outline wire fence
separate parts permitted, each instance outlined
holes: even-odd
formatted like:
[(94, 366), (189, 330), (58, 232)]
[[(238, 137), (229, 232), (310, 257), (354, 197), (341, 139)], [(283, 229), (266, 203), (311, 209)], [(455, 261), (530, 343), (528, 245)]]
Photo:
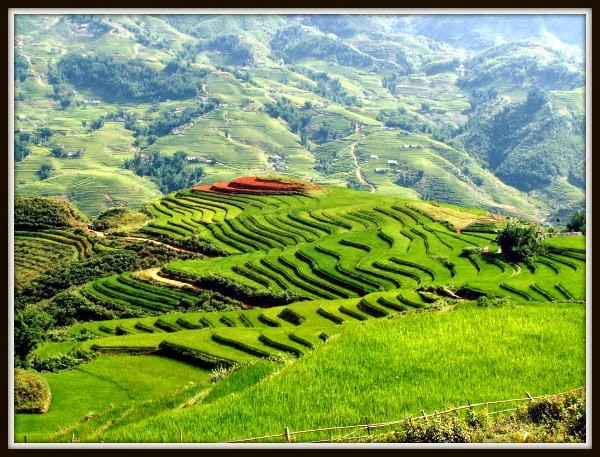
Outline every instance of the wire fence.
[[(560, 396), (585, 389), (587, 387), (582, 387), (555, 394), (551, 394), (535, 397), (526, 392), (526, 397), (514, 399), (485, 402), (470, 404), (428, 414), (423, 409), (420, 416), (405, 419), (371, 424), (365, 416), (365, 424), (322, 428), (297, 431), (290, 431), (289, 427), (284, 427), (283, 433), (228, 441), (225, 443), (246, 443), (269, 440), (276, 438), (284, 438), (287, 443), (291, 442), (293, 436), (311, 433), (315, 433), (343, 431), (349, 431), (351, 432), (341, 436), (314, 441), (308, 441), (312, 443), (320, 443), (346, 441), (361, 439), (376, 436), (370, 432), (405, 423), (411, 420), (427, 420), (431, 418), (463, 410), (479, 407), (484, 407), (488, 409), (490, 405), (495, 405), (527, 401), (531, 402), (538, 399), (554, 396)], [(497, 411), (488, 412), (488, 414), (497, 414), (509, 412), (519, 409), (516, 407)], [(355, 434), (366, 431), (366, 435), (355, 436)]]

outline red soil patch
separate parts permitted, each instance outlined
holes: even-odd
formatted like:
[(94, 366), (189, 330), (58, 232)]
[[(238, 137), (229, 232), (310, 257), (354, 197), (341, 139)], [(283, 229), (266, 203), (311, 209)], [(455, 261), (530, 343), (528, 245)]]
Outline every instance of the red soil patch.
[(272, 194), (296, 194), (303, 193), (309, 190), (320, 190), (321, 187), (309, 184), (296, 182), (285, 182), (274, 179), (266, 179), (252, 176), (237, 178), (229, 182), (219, 182), (212, 185), (194, 187), (191, 191), (200, 192), (208, 192), (228, 194), (242, 193), (249, 194), (267, 195)]

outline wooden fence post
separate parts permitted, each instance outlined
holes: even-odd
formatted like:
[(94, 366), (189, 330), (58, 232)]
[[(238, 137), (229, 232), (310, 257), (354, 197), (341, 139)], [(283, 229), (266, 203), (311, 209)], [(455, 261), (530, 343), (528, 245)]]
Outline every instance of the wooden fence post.
[(423, 416), (426, 421), (427, 422), (428, 422), (428, 418), (426, 413), (425, 410), (421, 410), (421, 412)]
[(291, 442), (290, 432), (288, 427), (285, 427), (285, 432), (286, 440), (288, 443)]
[(370, 425), (367, 417), (365, 417), (365, 419), (368, 435), (369, 436), (371, 435), (370, 430)]
[(27, 438), (25, 434), (24, 437), (24, 443), (27, 443)]
[(182, 429), (183, 428), (179, 427), (179, 442), (181, 443), (183, 442)]
[(534, 399), (529, 392), (526, 392), (526, 394), (532, 402), (533, 400), (534, 402)]
[(75, 441), (75, 436), (73, 431), (72, 436), (72, 441), (70, 442), (74, 443)]

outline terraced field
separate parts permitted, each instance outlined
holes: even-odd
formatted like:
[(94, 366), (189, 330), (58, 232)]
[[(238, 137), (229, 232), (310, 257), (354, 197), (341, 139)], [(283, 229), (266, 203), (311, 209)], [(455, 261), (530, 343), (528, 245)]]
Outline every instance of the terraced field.
[[(523, 265), (510, 264), (496, 253), (495, 234), (488, 231), (501, 226), (503, 218), (480, 211), (459, 211), (450, 207), (429, 205), (382, 197), (375, 200), (364, 194), (338, 188), (329, 188), (326, 193), (288, 196), (221, 195), (207, 192), (182, 191), (150, 206), (156, 219), (142, 230), (147, 237), (165, 234), (182, 238), (198, 235), (230, 253), (230, 257), (174, 262), (163, 268), (163, 274), (175, 278), (188, 274), (197, 279), (215, 274), (253, 288), (266, 288), (276, 291), (290, 290), (309, 299), (326, 299), (360, 297), (376, 291), (415, 289), (440, 284), (461, 288), (480, 290), (517, 299), (584, 299), (585, 260), (571, 250), (540, 256), (535, 272)], [(570, 280), (566, 295), (557, 285), (562, 277), (571, 272), (576, 273), (575, 281)], [(487, 246), (490, 252), (461, 257), (462, 249), (474, 246), (482, 249)], [(465, 228), (465, 232), (450, 230), (446, 224), (455, 224), (457, 229)]]
[(14, 280), (17, 288), (50, 269), (65, 265), (72, 260), (78, 261), (93, 255), (93, 247), (87, 237), (63, 230), (46, 230), (37, 232), (29, 231), (15, 231), (14, 236)]
[[(435, 303), (446, 304), (482, 295), (505, 296), (517, 301), (553, 302), (585, 300), (585, 252), (570, 240), (553, 239), (547, 254), (539, 257), (534, 269), (510, 262), (496, 253), (495, 232), (450, 230), (449, 226), (477, 226), (489, 229), (502, 226), (502, 219), (483, 212), (382, 197), (374, 199), (367, 194), (340, 188), (329, 188), (292, 195), (221, 194), (214, 192), (184, 190), (148, 206), (155, 219), (139, 230), (139, 235), (150, 238), (165, 235), (182, 240), (196, 235), (228, 252), (229, 256), (170, 262), (158, 274), (181, 285), (180, 289), (128, 273), (101, 278), (87, 285), (81, 292), (94, 302), (124, 307), (155, 316), (132, 320), (86, 324), (71, 331), (76, 332), (85, 328), (104, 338), (81, 346), (87, 351), (120, 347), (159, 350), (172, 355), (190, 349), (196, 358), (213, 360), (213, 365), (240, 362), (253, 357), (269, 358), (280, 352), (298, 356), (317, 345), (341, 324), (382, 317), (428, 307)], [(182, 305), (197, 303), (201, 289), (211, 289), (242, 303), (259, 290), (276, 295), (292, 291), (300, 301), (284, 307), (268, 308), (278, 302), (254, 300), (254, 309), (219, 313), (178, 314)], [(479, 247), (480, 253), (462, 254), (464, 248)]]
[[(276, 182), (270, 177), (263, 179), (248, 178), (211, 186), (200, 186), (174, 193), (146, 207), (154, 217), (130, 228), (127, 236), (182, 246), (194, 240), (217, 247), (229, 255), (171, 261), (158, 270), (158, 278), (143, 271), (107, 275), (72, 290), (91, 306), (124, 312), (133, 317), (80, 323), (69, 328), (63, 341), (45, 342), (33, 354), (37, 360), (50, 360), (68, 355), (78, 358), (137, 357), (159, 356), (170, 363), (191, 365), (202, 371), (206, 377), (248, 366), (269, 366), (268, 372), (321, 351), (322, 347), (342, 334), (356, 331), (379, 320), (458, 309), (466, 316), (478, 297), (508, 297), (520, 307), (580, 307), (586, 299), (586, 276), (585, 239), (572, 237), (549, 239), (546, 254), (539, 256), (534, 268), (510, 262), (497, 252), (496, 233), (505, 223), (504, 219), (485, 211), (368, 194), (344, 188), (301, 185), (292, 180), (277, 187), (289, 194), (268, 194)], [(28, 264), (80, 260), (94, 253), (87, 236), (57, 230), (40, 232), (16, 232), (19, 252), (17, 274), (24, 281)], [(104, 237), (103, 242), (118, 241), (118, 231)], [(18, 434), (36, 421), (21, 420)], [(44, 257), (48, 251), (64, 259)], [(59, 249), (42, 249), (51, 243)]]

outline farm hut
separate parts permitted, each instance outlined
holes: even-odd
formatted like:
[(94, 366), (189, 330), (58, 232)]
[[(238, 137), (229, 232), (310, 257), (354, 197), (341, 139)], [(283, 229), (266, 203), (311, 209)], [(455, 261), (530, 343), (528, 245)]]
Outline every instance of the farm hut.
[(388, 165), (398, 165), (398, 161), (396, 160), (389, 160), (387, 161)]
[(373, 155), (373, 154), (369, 156), (369, 159), (377, 159), (379, 158), (378, 155)]
[(375, 168), (375, 172), (378, 173), (386, 173), (388, 170), (385, 168)]

